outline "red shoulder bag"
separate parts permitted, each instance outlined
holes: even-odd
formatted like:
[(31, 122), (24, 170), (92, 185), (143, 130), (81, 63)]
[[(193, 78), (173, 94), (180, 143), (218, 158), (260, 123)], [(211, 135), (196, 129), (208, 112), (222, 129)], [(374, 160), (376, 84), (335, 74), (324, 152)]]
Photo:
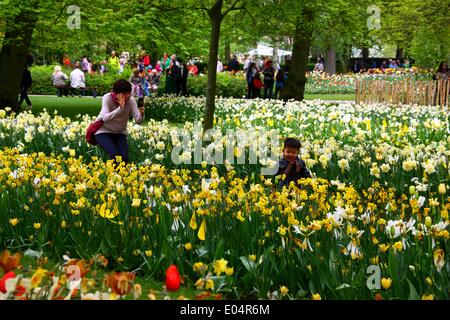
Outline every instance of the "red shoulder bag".
[(103, 124), (103, 120), (99, 119), (101, 120), (97, 120), (91, 123), (87, 129), (86, 134), (86, 142), (92, 145), (97, 145), (97, 142), (95, 138), (95, 134), (100, 128)]

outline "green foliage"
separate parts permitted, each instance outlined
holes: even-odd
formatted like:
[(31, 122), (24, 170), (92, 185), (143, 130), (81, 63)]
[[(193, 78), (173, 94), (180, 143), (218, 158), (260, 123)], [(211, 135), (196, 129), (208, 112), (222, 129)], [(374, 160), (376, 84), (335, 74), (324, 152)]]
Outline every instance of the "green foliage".
[[(228, 73), (217, 74), (217, 83), (216, 96), (223, 97), (229, 97), (242, 98), (246, 94), (247, 84), (245, 78), (242, 76), (232, 76)], [(187, 84), (188, 90), (188, 94), (194, 96), (205, 96), (207, 87), (207, 75), (201, 75), (196, 77), (189, 77)], [(165, 78), (163, 78), (160, 85), (158, 92), (162, 96), (165, 92)]]
[(416, 65), (422, 67), (429, 67), (434, 68), (438, 66), (440, 62), (445, 60), (450, 59), (450, 39), (448, 36), (448, 32), (450, 32), (450, 26), (446, 34), (433, 34), (426, 30), (422, 30), (416, 35), (411, 44), (411, 53), (413, 57), (414, 55)]

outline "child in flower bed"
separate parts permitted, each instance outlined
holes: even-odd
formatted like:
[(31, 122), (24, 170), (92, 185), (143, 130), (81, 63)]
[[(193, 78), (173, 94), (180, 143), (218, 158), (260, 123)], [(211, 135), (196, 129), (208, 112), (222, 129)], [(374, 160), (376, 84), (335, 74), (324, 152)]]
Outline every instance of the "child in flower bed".
[(280, 176), (279, 185), (280, 190), (284, 186), (289, 187), (290, 183), (294, 182), (296, 186), (299, 186), (298, 180), (304, 178), (312, 178), (310, 171), (306, 167), (306, 165), (304, 161), (300, 159), (299, 155), (301, 144), (297, 139), (293, 138), (286, 138), (283, 149), (283, 156), (279, 163), (279, 167), (276, 176)]

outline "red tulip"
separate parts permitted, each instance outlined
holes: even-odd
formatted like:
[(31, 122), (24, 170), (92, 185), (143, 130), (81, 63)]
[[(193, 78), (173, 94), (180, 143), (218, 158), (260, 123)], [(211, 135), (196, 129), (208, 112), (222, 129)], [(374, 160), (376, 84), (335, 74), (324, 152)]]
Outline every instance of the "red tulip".
[(176, 291), (179, 289), (180, 285), (180, 276), (177, 267), (174, 265), (172, 265), (167, 269), (166, 274), (166, 286), (167, 290), (172, 291)]
[(8, 279), (12, 279), (16, 277), (16, 274), (15, 276), (14, 272), (11, 271), (7, 273), (0, 279), (0, 292), (5, 293), (6, 293), (6, 289), (5, 284)]

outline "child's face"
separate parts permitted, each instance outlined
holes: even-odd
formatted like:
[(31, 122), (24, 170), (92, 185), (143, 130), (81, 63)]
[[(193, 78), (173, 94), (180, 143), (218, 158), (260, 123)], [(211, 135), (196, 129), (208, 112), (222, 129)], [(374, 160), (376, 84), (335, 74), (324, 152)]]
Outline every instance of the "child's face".
[(285, 160), (290, 161), (294, 161), (298, 155), (299, 154), (299, 150), (294, 148), (289, 147), (285, 147), (283, 150), (283, 156)]

